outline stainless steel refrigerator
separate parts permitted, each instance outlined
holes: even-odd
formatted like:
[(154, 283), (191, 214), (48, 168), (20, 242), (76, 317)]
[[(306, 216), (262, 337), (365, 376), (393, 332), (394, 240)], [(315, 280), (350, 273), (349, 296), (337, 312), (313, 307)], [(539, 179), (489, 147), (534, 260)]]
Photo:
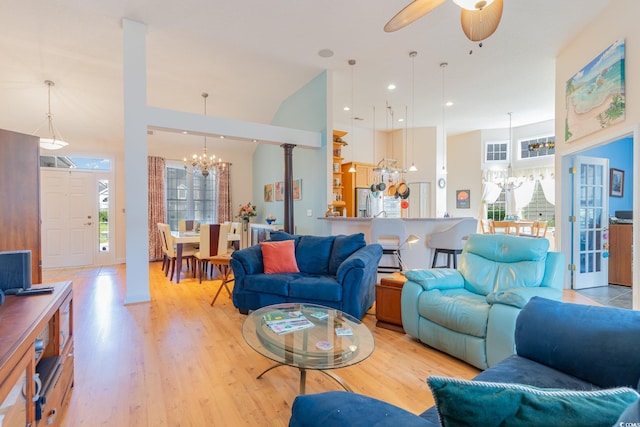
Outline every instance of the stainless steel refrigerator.
[(369, 188), (355, 188), (356, 193), (355, 196), (356, 206), (355, 208), (357, 217), (380, 217), (399, 218), (401, 215), (400, 199), (398, 198), (385, 196), (385, 192), (377, 192), (373, 193)]

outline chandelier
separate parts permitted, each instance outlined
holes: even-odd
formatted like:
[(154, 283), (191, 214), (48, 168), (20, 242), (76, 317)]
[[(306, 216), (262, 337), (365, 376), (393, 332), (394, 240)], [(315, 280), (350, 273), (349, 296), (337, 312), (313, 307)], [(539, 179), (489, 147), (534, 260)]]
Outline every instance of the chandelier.
[[(48, 87), (48, 110), (47, 115), (48, 129), (49, 133), (47, 138), (40, 138), (39, 144), (41, 148), (51, 150), (55, 150), (60, 149), (68, 145), (68, 143), (56, 137), (55, 129), (53, 123), (53, 116), (51, 112), (51, 87), (55, 85), (54, 81), (48, 80), (43, 81)], [(37, 133), (39, 129), (34, 132)]]
[[(203, 177), (207, 177), (215, 165), (215, 155), (209, 156), (207, 152), (207, 138), (205, 134), (204, 139), (204, 144), (203, 151), (202, 155), (194, 154), (189, 162), (185, 156), (184, 161), (184, 168), (188, 170), (188, 165), (191, 165), (193, 171), (200, 171)], [(204, 114), (206, 117), (206, 104), (208, 93), (205, 92), (201, 94), (204, 101)]]
[(555, 140), (551, 140), (553, 141), (537, 142), (533, 142), (528, 144), (528, 151), (531, 152), (539, 151), (541, 149), (545, 149), (549, 150), (555, 148)]

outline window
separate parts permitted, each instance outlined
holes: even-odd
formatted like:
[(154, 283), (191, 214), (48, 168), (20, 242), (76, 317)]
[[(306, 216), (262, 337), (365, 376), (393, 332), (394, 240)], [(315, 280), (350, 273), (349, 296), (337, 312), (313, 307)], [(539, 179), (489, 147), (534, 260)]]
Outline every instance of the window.
[(111, 163), (110, 159), (76, 157), (68, 156), (58, 156), (42, 155), (40, 158), (40, 166), (43, 167), (91, 170), (98, 170), (107, 171), (111, 170)]
[(506, 206), (505, 191), (503, 190), (497, 200), (493, 203), (487, 204), (487, 219), (493, 220), (500, 221), (504, 220), (506, 213)]
[(99, 208), (98, 215), (99, 218), (98, 237), (99, 246), (97, 251), (101, 252), (109, 252), (109, 238), (110, 234), (109, 213), (109, 179), (98, 179), (98, 204)]
[(202, 223), (217, 223), (216, 210), (217, 202), (215, 170), (210, 172), (209, 176), (204, 177), (198, 172), (187, 171), (181, 166), (167, 165), (166, 194), (167, 222), (173, 230), (177, 230), (179, 220), (194, 219)]
[(508, 158), (508, 142), (501, 142), (499, 143), (486, 143), (486, 154), (485, 158), (487, 162), (500, 161), (506, 161)]
[(555, 136), (544, 137), (520, 141), (520, 158), (523, 159), (534, 158), (546, 156), (551, 156), (555, 154)]
[(548, 225), (551, 227), (555, 226), (555, 207), (546, 200), (542, 187), (539, 181), (536, 181), (535, 189), (530, 203), (522, 209), (522, 213), (523, 219), (534, 220), (548, 221)]

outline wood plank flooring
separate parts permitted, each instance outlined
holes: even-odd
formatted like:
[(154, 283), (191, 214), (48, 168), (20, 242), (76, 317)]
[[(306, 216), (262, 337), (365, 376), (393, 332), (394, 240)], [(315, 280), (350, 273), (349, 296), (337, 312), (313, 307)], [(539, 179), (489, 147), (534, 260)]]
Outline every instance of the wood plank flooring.
[[(220, 281), (204, 281), (200, 285), (196, 279), (184, 277), (178, 285), (170, 281), (161, 273), (160, 263), (150, 263), (151, 303), (123, 305), (125, 274), (125, 265), (103, 267), (44, 271), (44, 283), (73, 279), (74, 290), (75, 383), (70, 403), (63, 418), (62, 426), (287, 426), (292, 404), (298, 390), (299, 372), (295, 369), (284, 366), (271, 371), (259, 380), (255, 377), (273, 363), (245, 345), (240, 328), (246, 316), (239, 314), (224, 290), (213, 307), (209, 305)], [(434, 404), (425, 380), (428, 375), (444, 375), (470, 379), (479, 372), (476, 368), (430, 348), (403, 334), (375, 327), (375, 307), (362, 319), (373, 332), (377, 344), (373, 355), (358, 365), (334, 371), (357, 392), (389, 402), (418, 414)], [(307, 376), (307, 394), (339, 389), (336, 383), (317, 372), (310, 371)], [(572, 302), (592, 303), (588, 298), (567, 290), (564, 297)]]

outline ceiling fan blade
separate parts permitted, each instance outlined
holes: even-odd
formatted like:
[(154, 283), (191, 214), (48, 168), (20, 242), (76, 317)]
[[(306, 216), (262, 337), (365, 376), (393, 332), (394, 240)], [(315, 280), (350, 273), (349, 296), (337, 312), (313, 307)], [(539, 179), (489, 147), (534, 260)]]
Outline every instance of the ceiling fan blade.
[(386, 32), (393, 32), (403, 28), (430, 12), (445, 2), (447, 0), (415, 0), (399, 12), (385, 25), (384, 30)]
[(500, 22), (503, 10), (503, 0), (494, 0), (490, 5), (480, 10), (474, 10), (462, 9), (461, 16), (461, 24), (463, 31), (469, 40), (476, 42), (484, 40), (493, 34), (496, 30)]

